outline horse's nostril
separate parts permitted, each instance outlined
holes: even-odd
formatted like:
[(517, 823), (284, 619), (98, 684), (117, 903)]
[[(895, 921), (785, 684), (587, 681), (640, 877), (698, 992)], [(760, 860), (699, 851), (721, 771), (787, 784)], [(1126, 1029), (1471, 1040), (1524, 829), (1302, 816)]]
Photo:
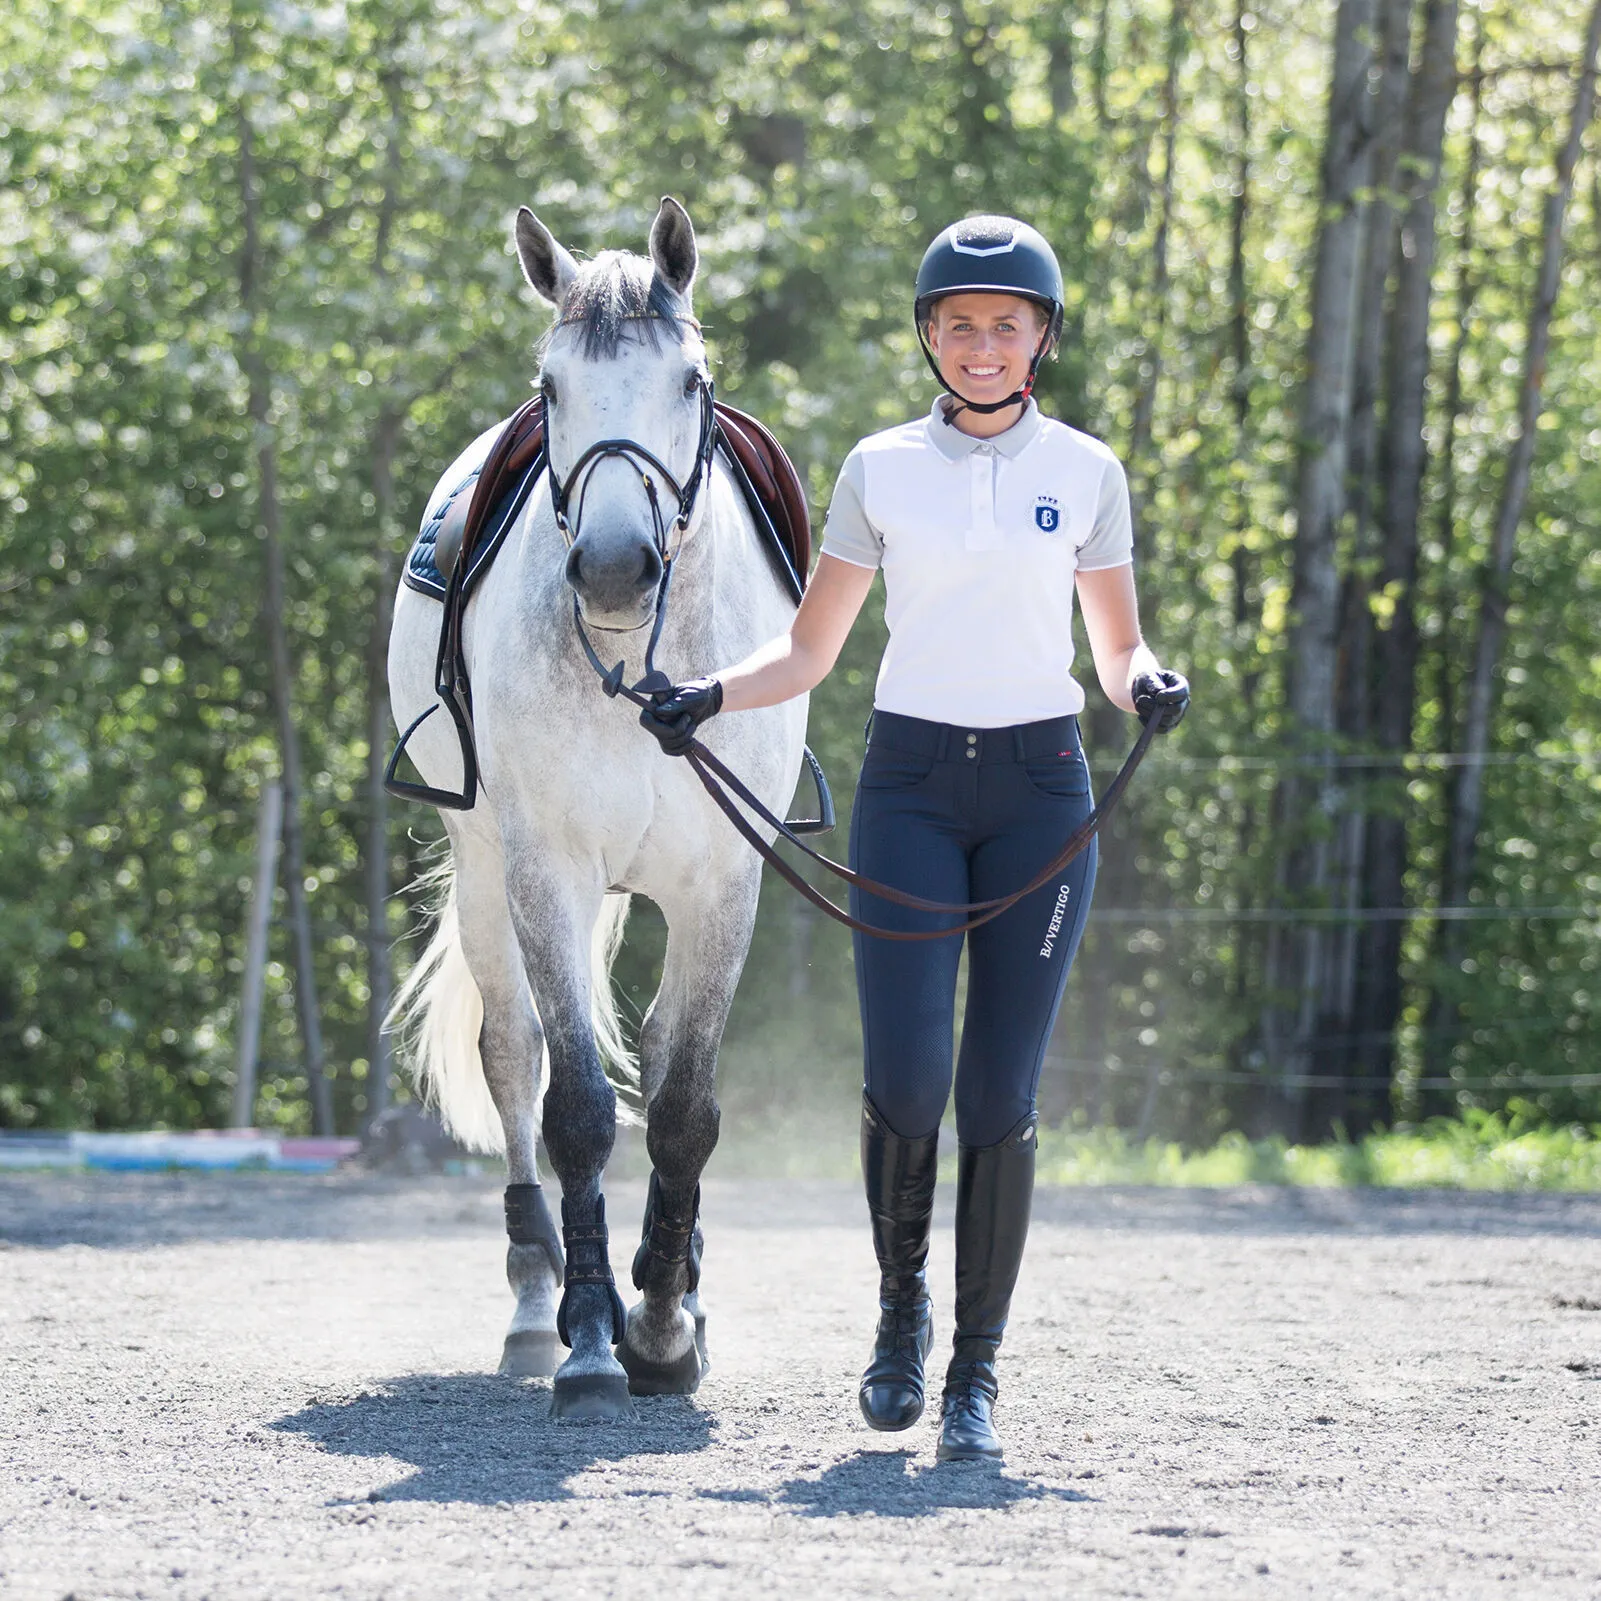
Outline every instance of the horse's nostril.
[(581, 581), (582, 553), (576, 545), (569, 550), (565, 568), (567, 581), (575, 589), (581, 588)]
[(646, 546), (642, 552), (641, 573), (641, 588), (654, 588), (659, 584), (663, 570), (663, 561), (655, 546)]

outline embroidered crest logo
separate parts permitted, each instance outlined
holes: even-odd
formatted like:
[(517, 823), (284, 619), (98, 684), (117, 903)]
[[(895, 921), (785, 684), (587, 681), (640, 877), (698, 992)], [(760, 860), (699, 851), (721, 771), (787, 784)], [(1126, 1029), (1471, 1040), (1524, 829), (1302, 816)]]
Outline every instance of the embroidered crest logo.
[(1037, 502), (1034, 515), (1036, 524), (1043, 532), (1052, 533), (1058, 529), (1060, 522), (1060, 514), (1057, 500), (1049, 495), (1042, 495)]

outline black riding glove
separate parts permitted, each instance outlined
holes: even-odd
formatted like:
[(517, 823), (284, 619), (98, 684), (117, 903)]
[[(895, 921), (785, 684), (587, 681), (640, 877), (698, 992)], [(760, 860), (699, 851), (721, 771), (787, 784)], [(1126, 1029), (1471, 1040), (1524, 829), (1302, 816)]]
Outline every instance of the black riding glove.
[(676, 685), (661, 700), (641, 711), (639, 722), (656, 737), (667, 754), (681, 756), (687, 753), (700, 725), (721, 709), (724, 689), (717, 678), (701, 678)]
[(1180, 673), (1159, 668), (1155, 673), (1140, 673), (1130, 687), (1135, 710), (1142, 723), (1150, 723), (1153, 717), (1157, 718), (1157, 733), (1168, 732), (1177, 727), (1187, 711), (1190, 695), (1188, 682)]

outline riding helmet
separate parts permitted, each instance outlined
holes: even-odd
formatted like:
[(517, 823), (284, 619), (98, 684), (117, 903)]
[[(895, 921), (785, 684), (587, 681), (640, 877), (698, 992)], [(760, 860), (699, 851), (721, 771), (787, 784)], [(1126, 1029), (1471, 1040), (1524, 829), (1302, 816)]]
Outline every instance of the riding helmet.
[(1011, 217), (980, 215), (961, 220), (944, 229), (927, 248), (917, 275), (914, 314), (920, 329), (925, 326), (935, 301), (954, 293), (987, 291), (1014, 294), (1045, 307), (1048, 320), (1047, 346), (1059, 336), (1063, 314), (1064, 290), (1060, 268), (1051, 246), (1037, 230)]
[[(1063, 327), (1064, 289), (1060, 268), (1051, 246), (1037, 230), (1013, 218), (987, 214), (962, 219), (943, 230), (927, 248), (917, 275), (914, 314), (917, 335), (926, 362), (938, 382), (965, 408), (990, 414), (1029, 399), (1042, 358), (1054, 348)], [(947, 296), (964, 292), (992, 292), (1016, 295), (1044, 307), (1047, 325), (1034, 354), (1024, 386), (1003, 400), (983, 405), (966, 400), (946, 382), (927, 344), (926, 329), (934, 303)]]

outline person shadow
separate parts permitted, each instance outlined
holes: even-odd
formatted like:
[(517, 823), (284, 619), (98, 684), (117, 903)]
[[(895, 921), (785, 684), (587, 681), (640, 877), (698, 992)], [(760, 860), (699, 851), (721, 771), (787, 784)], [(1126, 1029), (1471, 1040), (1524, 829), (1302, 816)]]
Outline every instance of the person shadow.
[(791, 1507), (804, 1516), (827, 1517), (873, 1512), (879, 1516), (909, 1518), (933, 1516), (949, 1509), (999, 1510), (1028, 1501), (1089, 1502), (1096, 1498), (1074, 1489), (1006, 1474), (1002, 1464), (990, 1462), (932, 1463), (913, 1451), (860, 1449), (816, 1476), (798, 1475), (769, 1492), (746, 1490), (701, 1492), (704, 1499), (766, 1502), (774, 1506)]
[(595, 1427), (555, 1422), (548, 1417), (548, 1390), (496, 1375), (412, 1373), (355, 1394), (319, 1398), (268, 1425), (273, 1430), (309, 1441), (332, 1453), (410, 1469), (362, 1499), (369, 1501), (467, 1502), (485, 1505), (573, 1500), (581, 1494), (570, 1483), (594, 1464), (644, 1456), (673, 1457), (701, 1451), (711, 1442), (711, 1419), (688, 1397), (635, 1398), (633, 1418)]

